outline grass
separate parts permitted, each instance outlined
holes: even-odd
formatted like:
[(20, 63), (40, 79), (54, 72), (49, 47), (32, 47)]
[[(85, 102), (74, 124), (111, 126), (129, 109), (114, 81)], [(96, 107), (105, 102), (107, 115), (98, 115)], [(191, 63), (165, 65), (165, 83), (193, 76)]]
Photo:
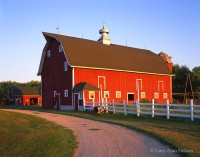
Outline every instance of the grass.
[[(151, 116), (143, 115), (140, 116), (142, 117), (138, 117), (134, 115), (130, 115), (124, 116), (124, 114), (118, 113), (114, 114), (110, 113), (106, 114), (98, 115), (91, 112), (85, 112), (65, 111), (47, 110), (43, 110), (40, 108), (36, 109), (35, 107), (34, 110), (38, 110), (46, 112), (53, 112), (53, 113), (69, 115), (89, 119), (111, 123), (117, 124), (126, 127), (130, 129), (136, 130), (143, 133), (148, 135), (170, 146), (171, 146), (172, 149), (181, 153), (182, 149), (186, 153), (182, 153), (181, 156), (200, 156), (200, 120), (195, 118), (194, 122), (190, 122), (190, 118), (182, 118), (172, 117), (168, 120), (164, 117), (159, 116), (159, 117), (155, 116), (155, 118), (151, 118)], [(27, 107), (24, 107), (20, 109), (27, 109)]]
[(72, 156), (77, 145), (75, 138), (73, 135), (72, 131), (63, 128), (53, 123), (34, 116), (17, 113), (13, 113), (4, 111), (0, 111), (0, 140), (1, 138), (0, 147), (0, 156), (5, 157), (9, 157), (16, 156), (25, 157), (29, 156), (36, 157), (40, 156), (47, 157), (53, 157)]

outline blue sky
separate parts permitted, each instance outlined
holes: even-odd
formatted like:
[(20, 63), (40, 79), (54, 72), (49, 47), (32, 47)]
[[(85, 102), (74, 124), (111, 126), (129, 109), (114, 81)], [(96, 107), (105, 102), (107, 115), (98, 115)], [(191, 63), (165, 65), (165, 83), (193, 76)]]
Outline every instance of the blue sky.
[(57, 33), (56, 28), (58, 24), (60, 28), (60, 34), (78, 37), (83, 37), (87, 39), (96, 40), (99, 38), (98, 30), (102, 28), (102, 20), (105, 20), (105, 25), (110, 31), (109, 35), (112, 44), (126, 45), (126, 36), (127, 38), (127, 45), (131, 47), (142, 48), (146, 48), (157, 54), (162, 51), (170, 55), (174, 64), (186, 65), (191, 69), (196, 66), (200, 66), (200, 0), (100, 0), (15, 0), (0, 0), (0, 81), (7, 81), (9, 80), (21, 82), (25, 82), (33, 80), (40, 80), (37, 73), (43, 48), (46, 42), (42, 34), (43, 30), (45, 32)]

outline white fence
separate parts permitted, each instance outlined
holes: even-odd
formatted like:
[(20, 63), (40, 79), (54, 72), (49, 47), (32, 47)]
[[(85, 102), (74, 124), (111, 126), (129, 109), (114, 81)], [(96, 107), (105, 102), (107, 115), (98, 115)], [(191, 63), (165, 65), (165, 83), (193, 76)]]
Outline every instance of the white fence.
[(166, 104), (155, 104), (153, 99), (151, 103), (144, 103), (128, 104), (122, 103), (115, 103), (114, 100), (111, 102), (85, 102), (84, 100), (84, 110), (93, 110), (95, 106), (100, 106), (101, 104), (104, 108), (105, 107), (107, 113), (109, 112), (113, 112), (114, 114), (118, 112), (120, 113), (124, 113), (125, 115), (130, 114), (136, 114), (139, 118), (140, 114), (147, 114), (153, 116), (151, 117), (158, 116), (166, 116), (167, 118), (168, 119), (175, 116), (178, 117), (187, 117), (191, 119), (192, 122), (194, 119), (195, 118), (200, 118), (200, 105), (195, 105), (194, 106), (192, 98), (190, 101), (190, 104), (169, 104), (169, 100), (166, 100)]

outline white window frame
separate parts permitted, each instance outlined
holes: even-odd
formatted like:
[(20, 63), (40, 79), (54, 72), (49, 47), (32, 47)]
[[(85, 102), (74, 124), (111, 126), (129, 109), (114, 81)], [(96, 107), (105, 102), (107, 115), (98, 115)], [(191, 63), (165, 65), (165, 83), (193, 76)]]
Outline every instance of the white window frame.
[(59, 45), (59, 52), (62, 52), (63, 50), (63, 49), (62, 45)]
[(168, 93), (163, 93), (163, 98), (166, 99), (168, 98)]
[(121, 98), (121, 91), (116, 91), (116, 98)]
[(54, 93), (54, 99), (55, 97), (57, 92), (55, 90)]
[(78, 98), (81, 99), (83, 99), (83, 93), (81, 92), (79, 92)]
[[(95, 91), (89, 91), (89, 99), (95, 99)], [(93, 94), (93, 97), (91, 97), (91, 94)]]
[(157, 99), (159, 99), (159, 93), (155, 92), (154, 94), (154, 98)]
[(146, 93), (145, 92), (141, 92), (141, 98), (146, 98)]
[(109, 98), (110, 94), (110, 92), (108, 91), (104, 91), (104, 98)]
[(64, 63), (64, 71), (68, 71), (68, 62), (66, 60)]
[[(127, 92), (127, 103), (130, 101), (135, 101), (135, 93), (131, 92)], [(134, 96), (134, 100), (129, 100), (128, 97), (129, 94), (133, 94)]]
[(51, 51), (49, 49), (47, 52), (47, 57), (50, 57), (51, 55)]
[(68, 97), (68, 90), (64, 90), (64, 97)]

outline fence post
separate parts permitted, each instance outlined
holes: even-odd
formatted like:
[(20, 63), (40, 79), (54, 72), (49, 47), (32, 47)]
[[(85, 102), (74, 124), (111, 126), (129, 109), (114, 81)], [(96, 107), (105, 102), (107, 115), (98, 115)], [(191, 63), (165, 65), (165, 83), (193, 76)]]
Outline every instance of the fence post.
[(115, 109), (114, 98), (112, 102), (113, 110), (113, 114), (115, 114)]
[(106, 104), (106, 113), (108, 113), (108, 109), (107, 98), (105, 102)]
[(83, 109), (85, 112), (85, 98), (83, 98)]
[(138, 118), (140, 114), (140, 106), (138, 100), (136, 100), (137, 113)]
[(152, 118), (154, 118), (154, 99), (152, 99)]
[(170, 117), (169, 110), (169, 99), (166, 100), (167, 108), (167, 119), (171, 118)]
[(190, 107), (191, 117), (191, 121), (194, 121), (194, 117), (193, 106), (193, 99), (191, 99), (190, 102)]
[(126, 108), (125, 99), (123, 102), (124, 106), (124, 111), (126, 117), (127, 115)]
[(94, 99), (92, 99), (92, 105), (94, 110), (94, 105), (95, 107), (94, 103)]

